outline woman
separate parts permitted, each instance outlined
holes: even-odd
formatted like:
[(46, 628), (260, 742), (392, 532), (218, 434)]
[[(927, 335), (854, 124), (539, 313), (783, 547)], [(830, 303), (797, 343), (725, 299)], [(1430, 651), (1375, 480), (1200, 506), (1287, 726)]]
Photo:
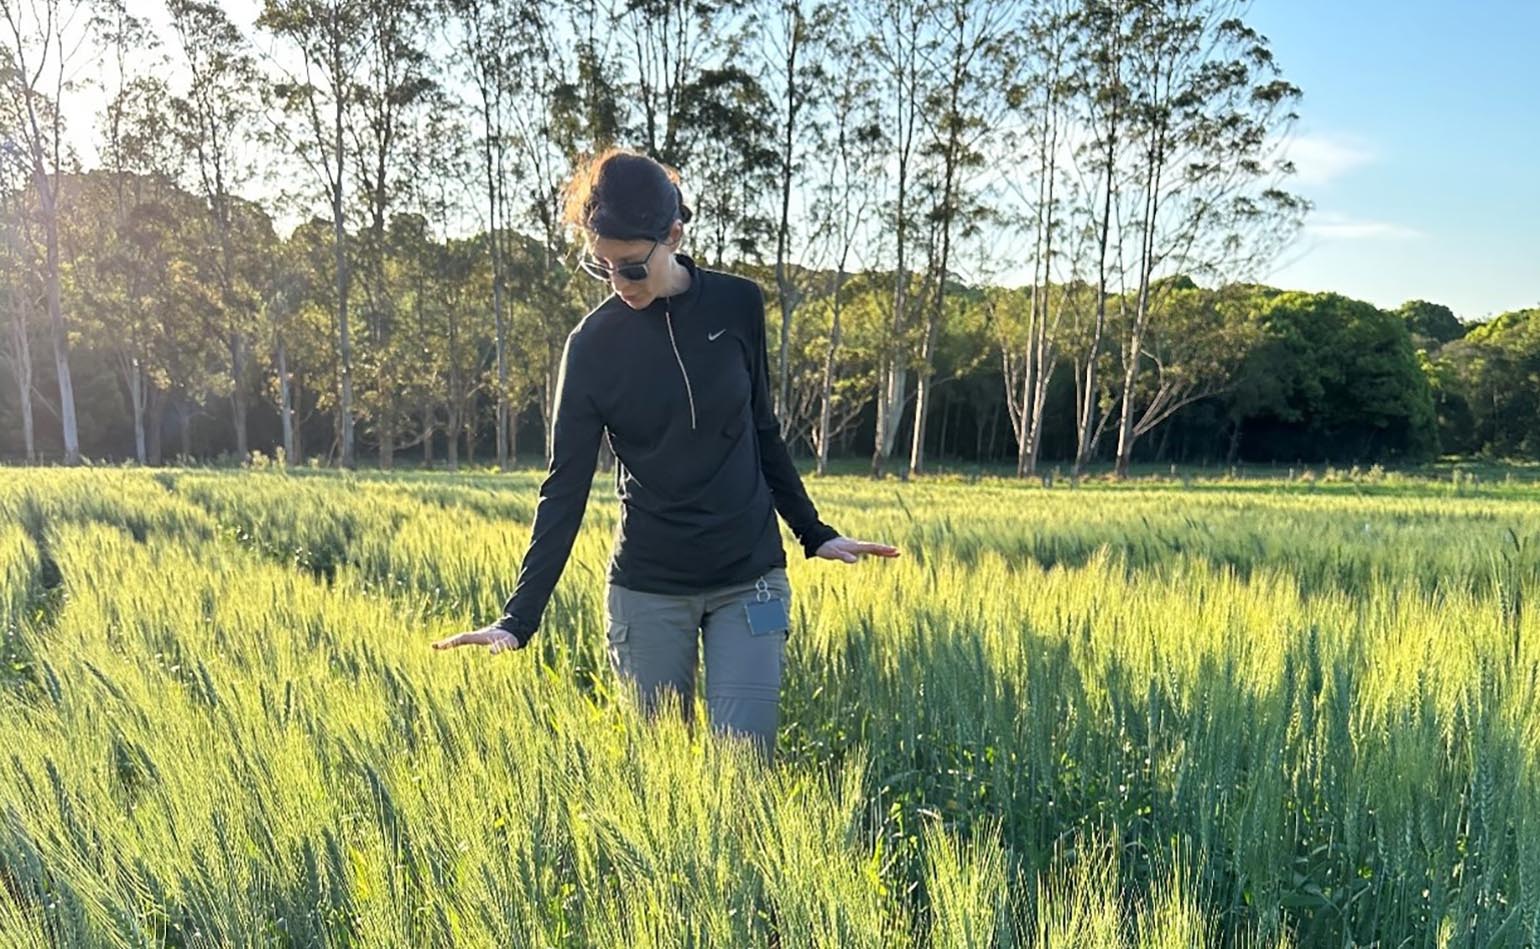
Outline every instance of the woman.
[(617, 457), (616, 488), (622, 506), (609, 565), (605, 615), (609, 660), (618, 677), (633, 686), (646, 714), (656, 712), (664, 689), (678, 693), (687, 722), (691, 720), (697, 660), (703, 646), (708, 716), (714, 731), (748, 736), (766, 762), (773, 756), (791, 596), (776, 511), (796, 535), (806, 556), (855, 563), (862, 555), (898, 556), (893, 546), (845, 538), (820, 520), (785, 447), (769, 400), (764, 295), (755, 281), (700, 266), (678, 250), (690, 217), (673, 171), (639, 152), (611, 148), (577, 171), (566, 190), (565, 221), (584, 235), (584, 272), (610, 283), (615, 293), (583, 318), (567, 336), (558, 377), (551, 464), (540, 490), (529, 546), (502, 618), (485, 627), (439, 640), (434, 648), (484, 644), (493, 652), (524, 647), (533, 635), (581, 525), (603, 434)]

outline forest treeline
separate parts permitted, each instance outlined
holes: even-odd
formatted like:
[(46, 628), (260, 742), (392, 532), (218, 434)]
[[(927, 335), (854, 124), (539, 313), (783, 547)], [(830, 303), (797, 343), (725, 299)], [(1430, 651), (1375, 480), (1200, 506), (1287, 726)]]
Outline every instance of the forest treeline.
[[(839, 455), (869, 460), (872, 470), (923, 471), (928, 458), (1014, 461), (1017, 470), (1142, 460), (1417, 461), (1445, 451), (1540, 457), (1540, 310), (1516, 311), (1475, 327), (1422, 300), (1389, 312), (1339, 295), (1285, 292), (1255, 282), (1295, 235), (1310, 205), (1291, 191), (1286, 145), (1301, 97), (1237, 0), (757, 0), (708, 6), (671, 1), (265, 0), (254, 24), (236, 24), (216, 2), (167, 0), (153, 12), (124, 0), (0, 0), (0, 455), (19, 460), (248, 458), (253, 452), (341, 465), (543, 461), (561, 348), (570, 327), (609, 292), (575, 267), (580, 248), (561, 224), (561, 186), (580, 160), (618, 142), (678, 167), (695, 214), (684, 249), (704, 265), (750, 275), (766, 288), (773, 395), (788, 442), (822, 466)], [(67, 143), (88, 132), (97, 159), (86, 169)], [(105, 107), (81, 109), (83, 75)]]

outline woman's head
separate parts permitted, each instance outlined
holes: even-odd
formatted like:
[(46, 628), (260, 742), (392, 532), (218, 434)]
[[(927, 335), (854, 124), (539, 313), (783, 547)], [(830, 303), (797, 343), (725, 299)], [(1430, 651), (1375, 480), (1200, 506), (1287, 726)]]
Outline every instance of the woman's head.
[(672, 257), (683, 237), (683, 225), (691, 219), (691, 210), (683, 203), (677, 171), (639, 152), (613, 147), (578, 166), (565, 192), (565, 224), (581, 233), (588, 259), (585, 269), (609, 280), (616, 293), (632, 308), (641, 309), (657, 298), (677, 292), (682, 269)]

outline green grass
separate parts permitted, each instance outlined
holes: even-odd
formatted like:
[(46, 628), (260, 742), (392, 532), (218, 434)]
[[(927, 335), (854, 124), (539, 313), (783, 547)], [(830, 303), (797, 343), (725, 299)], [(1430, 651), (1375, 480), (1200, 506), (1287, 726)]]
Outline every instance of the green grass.
[(904, 557), (851, 564), (802, 560), (788, 535), (794, 613), (777, 767), (765, 770), (749, 750), (670, 720), (646, 724), (624, 703), (602, 652), (603, 577), (617, 510), (608, 479), (598, 477), (584, 528), (532, 649), (514, 653), (429, 650), (431, 640), (492, 618), (516, 578), (542, 471), (490, 474), (0, 469), (0, 946), (1033, 946), (1526, 945), (1540, 933), (1540, 488), (1530, 479), (1316, 470), (1309, 480), (1141, 478), (1044, 484), (952, 472), (906, 482), (836, 475), (807, 481), (825, 519), (848, 535), (898, 544)]

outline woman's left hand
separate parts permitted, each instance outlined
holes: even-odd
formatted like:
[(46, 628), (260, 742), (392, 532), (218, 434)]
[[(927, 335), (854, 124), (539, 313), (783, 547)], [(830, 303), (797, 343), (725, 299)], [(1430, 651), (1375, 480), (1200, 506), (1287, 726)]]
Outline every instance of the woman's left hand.
[(814, 554), (819, 557), (832, 560), (840, 560), (850, 563), (855, 563), (864, 555), (873, 555), (891, 558), (899, 556), (898, 549), (890, 545), (874, 542), (860, 541), (844, 537), (837, 537), (824, 542)]

